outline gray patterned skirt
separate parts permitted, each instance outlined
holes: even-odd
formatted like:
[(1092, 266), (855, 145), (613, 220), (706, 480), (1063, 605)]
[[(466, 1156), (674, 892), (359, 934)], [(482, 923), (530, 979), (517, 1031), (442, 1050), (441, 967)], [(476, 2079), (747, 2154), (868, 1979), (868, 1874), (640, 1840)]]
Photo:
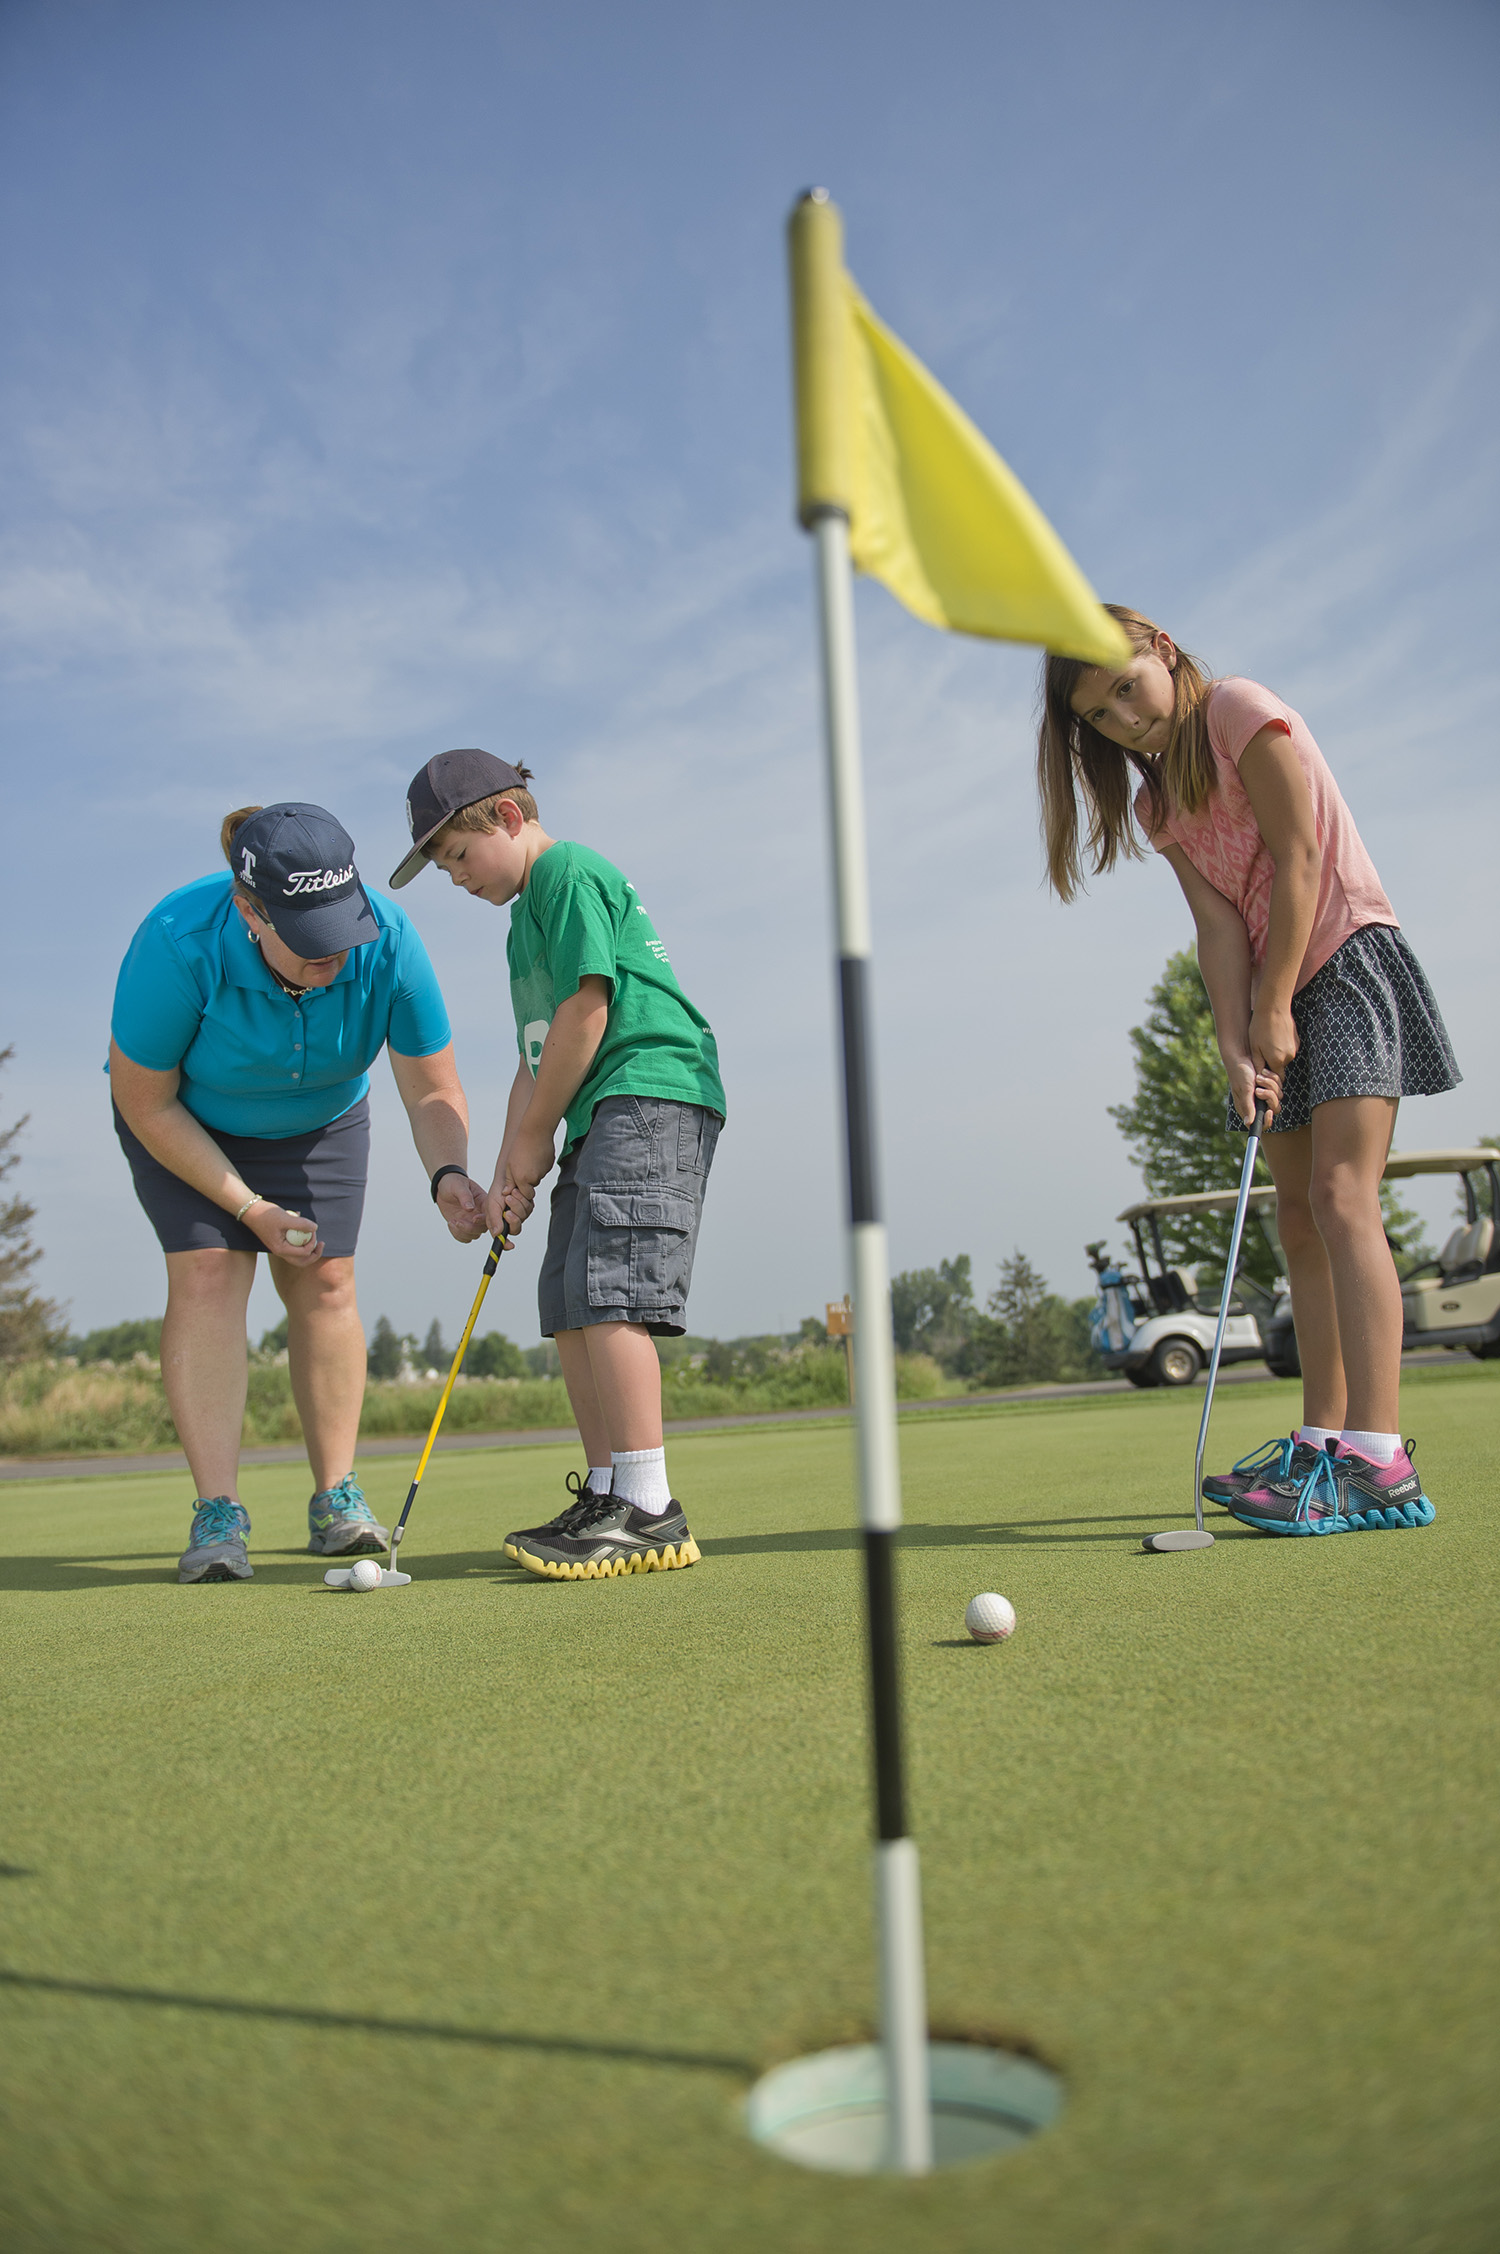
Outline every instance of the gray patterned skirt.
[[(1271, 1131), (1291, 1132), (1308, 1125), (1318, 1104), (1366, 1094), (1393, 1098), (1446, 1092), (1462, 1080), (1441, 1013), (1421, 965), (1399, 928), (1372, 924), (1353, 933), (1291, 1000), (1300, 1047), (1285, 1076), (1282, 1106)], [(1230, 1100), (1226, 1125), (1231, 1133), (1249, 1131)]]

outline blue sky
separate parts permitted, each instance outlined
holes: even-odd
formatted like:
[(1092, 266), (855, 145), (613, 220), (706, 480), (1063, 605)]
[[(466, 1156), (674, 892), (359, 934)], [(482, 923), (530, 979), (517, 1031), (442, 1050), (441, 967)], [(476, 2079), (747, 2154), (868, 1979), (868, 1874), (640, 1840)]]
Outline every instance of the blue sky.
[[(989, 432), (1105, 595), (1147, 608), (1217, 671), (1251, 673), (1299, 707), (1323, 745), (1448, 1015), (1467, 1083), (1405, 1113), (1408, 1149), (1500, 1128), (1494, 999), (1497, 245), (1495, 111), (1500, 21), (1481, 4), (961, 5), (478, 5), (469, 0), (10, 0), (0, 15), (0, 444), (8, 990), (3, 1116), (31, 1112), (19, 1186), (38, 1203), (44, 1282), (83, 1328), (159, 1306), (160, 1261), (109, 1129), (101, 1062), (117, 960), (151, 902), (214, 863), (220, 814), (243, 801), (311, 797), (339, 812), (377, 884), (400, 857), (405, 781), (433, 750), (475, 742), (535, 767), (544, 821), (623, 864), (719, 1034), (731, 1109), (706, 1214), (692, 1322), (711, 1333), (787, 1326), (843, 1289), (823, 813), (807, 546), (792, 524), (782, 221), (798, 189), (822, 181), (845, 209), (850, 263), (873, 302)], [(885, 1169), (898, 1267), (969, 1250), (983, 1290), (1015, 1244), (1070, 1294), (1088, 1287), (1082, 1252), (1138, 1186), (1106, 1106), (1131, 1092), (1127, 1031), (1188, 918), (1166, 871), (1133, 867), (1066, 911), (1042, 893), (1031, 778), (1034, 654), (935, 635), (870, 587), (858, 602), (871, 800)], [(474, 1259), (441, 1239), (382, 1066), (360, 1298), (404, 1328), (462, 1321)], [(407, 895), (448, 991), (480, 1154), (493, 1155), (513, 1060), (502, 917), (425, 878)], [(523, 1244), (494, 1318), (533, 1339), (535, 1244)]]

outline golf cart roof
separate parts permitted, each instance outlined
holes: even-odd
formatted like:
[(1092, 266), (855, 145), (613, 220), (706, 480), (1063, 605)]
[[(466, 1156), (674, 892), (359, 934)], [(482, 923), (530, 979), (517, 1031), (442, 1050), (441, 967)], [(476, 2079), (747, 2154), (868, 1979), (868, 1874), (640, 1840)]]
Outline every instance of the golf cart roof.
[(1383, 1170), (1386, 1178), (1402, 1178), (1447, 1172), (1468, 1172), (1500, 1161), (1500, 1147), (1484, 1146), (1473, 1148), (1444, 1149), (1403, 1153), (1392, 1151)]
[[(1393, 1151), (1387, 1161), (1383, 1175), (1389, 1179), (1444, 1173), (1464, 1173), (1500, 1162), (1500, 1148), (1487, 1146), (1398, 1153)], [(1223, 1190), (1147, 1199), (1135, 1204), (1116, 1217), (1119, 1224), (1131, 1224), (1149, 1217), (1234, 1210), (1238, 1190), (1230, 1188)], [(1251, 1211), (1274, 1205), (1275, 1189), (1267, 1183), (1252, 1188), (1248, 1203)]]
[[(1117, 1218), (1118, 1223), (1131, 1224), (1146, 1217), (1234, 1210), (1237, 1200), (1237, 1188), (1218, 1191), (1186, 1194), (1145, 1200), (1123, 1211)], [(1247, 1202), (1250, 1210), (1273, 1204), (1276, 1194), (1273, 1185), (1253, 1186)]]

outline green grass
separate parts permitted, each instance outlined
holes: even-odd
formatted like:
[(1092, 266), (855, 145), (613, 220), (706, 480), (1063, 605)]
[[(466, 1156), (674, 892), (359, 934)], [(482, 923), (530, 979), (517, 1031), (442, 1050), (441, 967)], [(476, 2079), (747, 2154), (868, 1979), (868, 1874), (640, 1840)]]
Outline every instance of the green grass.
[[(1069, 2103), (1057, 2127), (1014, 2156), (917, 2184), (808, 2175), (749, 2146), (735, 2109), (754, 2070), (868, 2028), (872, 1991), (860, 1594), (847, 1427), (776, 1428), (678, 1440), (671, 1461), (706, 1559), (693, 1572), (585, 1586), (537, 1584), (497, 1564), (498, 1536), (555, 1508), (571, 1451), (541, 1448), (436, 1461), (412, 1525), (412, 1588), (363, 1601), (326, 1594), (299, 1543), (307, 1479), (292, 1468), (250, 1472), (255, 1584), (180, 1590), (171, 1576), (189, 1501), (180, 1477), (29, 1482), (0, 1495), (8, 1703), (0, 1890), (0, 2238), (10, 2254), (468, 2254), (680, 2249), (1067, 2254), (1487, 2254), (1500, 2240), (1500, 1991), (1495, 1923), (1495, 1368), (1410, 1373), (1406, 1409), (1439, 1516), (1428, 1532), (1272, 1543), (1215, 1516), (1212, 1551), (1152, 1559), (1138, 1541), (1185, 1511), (1197, 1404), (1168, 1394), (1030, 1409), (934, 1411), (901, 1433), (910, 1528), (902, 1572), (915, 1826), (922, 1846), (934, 2023), (1022, 2039), (1064, 2072)], [(1248, 1386), (1221, 1397), (1216, 1458), (1260, 1440), (1289, 1390)], [(961, 1640), (964, 1600), (990, 1586), (1018, 1605), (1013, 1643), (987, 1651)], [(381, 1460), (366, 1484), (389, 1514), (409, 1472)]]

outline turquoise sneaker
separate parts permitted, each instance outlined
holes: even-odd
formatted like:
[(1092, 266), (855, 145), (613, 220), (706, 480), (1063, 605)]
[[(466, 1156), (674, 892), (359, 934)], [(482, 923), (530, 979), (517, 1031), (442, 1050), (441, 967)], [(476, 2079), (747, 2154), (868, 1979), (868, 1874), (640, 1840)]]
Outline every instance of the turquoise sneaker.
[(251, 1521), (244, 1507), (227, 1496), (198, 1500), (192, 1523), (189, 1545), (179, 1560), (179, 1583), (187, 1584), (252, 1579), (253, 1573), (243, 1537), (250, 1529)]
[(352, 1472), (331, 1489), (315, 1492), (308, 1505), (309, 1551), (315, 1555), (344, 1556), (382, 1551), (389, 1545), (389, 1531), (376, 1520)]

